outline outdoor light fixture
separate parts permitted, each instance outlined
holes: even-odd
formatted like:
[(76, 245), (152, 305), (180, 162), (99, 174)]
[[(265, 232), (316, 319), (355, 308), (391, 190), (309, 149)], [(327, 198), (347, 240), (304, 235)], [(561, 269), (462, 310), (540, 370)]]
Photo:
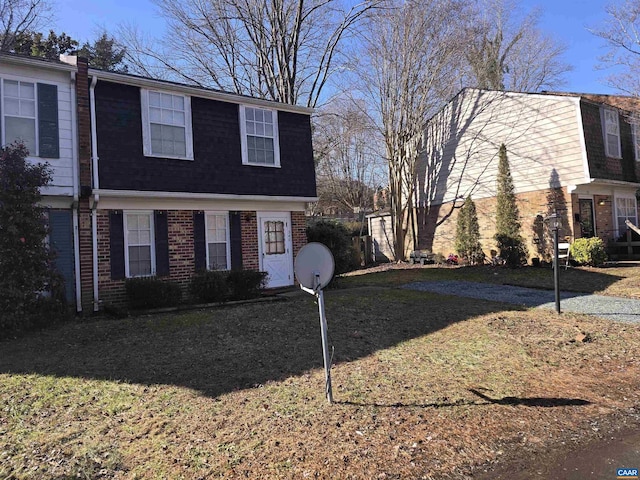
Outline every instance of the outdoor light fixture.
[(598, 201), (598, 205), (600, 206), (604, 206), (606, 203), (606, 198), (602, 198)]

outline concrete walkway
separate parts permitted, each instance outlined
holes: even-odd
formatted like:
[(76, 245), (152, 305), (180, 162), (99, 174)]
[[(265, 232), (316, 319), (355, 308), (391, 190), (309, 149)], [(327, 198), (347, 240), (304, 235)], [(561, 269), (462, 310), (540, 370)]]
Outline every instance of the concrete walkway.
[[(479, 299), (545, 309), (555, 309), (555, 300), (554, 291), (513, 286), (461, 281), (439, 281), (437, 282), (416, 282), (405, 285), (401, 288)], [(640, 323), (640, 300), (575, 292), (561, 292), (561, 311), (588, 314), (611, 320), (634, 323)]]

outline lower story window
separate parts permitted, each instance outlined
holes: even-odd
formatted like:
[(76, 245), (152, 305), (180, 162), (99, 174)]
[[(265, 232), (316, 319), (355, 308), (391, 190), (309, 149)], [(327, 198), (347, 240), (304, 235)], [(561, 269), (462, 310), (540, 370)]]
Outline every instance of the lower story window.
[(136, 277), (149, 276), (155, 274), (155, 257), (153, 253), (153, 247), (154, 243), (153, 234), (153, 212), (135, 212), (125, 214), (125, 265), (127, 277)]
[(228, 270), (230, 261), (228, 213), (224, 212), (206, 213), (207, 266), (209, 270)]
[(266, 237), (265, 242), (265, 251), (266, 255), (281, 254), (285, 253), (284, 223), (285, 222), (280, 221), (267, 221), (265, 224), (265, 233)]
[(635, 225), (638, 225), (637, 216), (637, 208), (636, 199), (633, 197), (624, 197), (620, 198), (616, 198), (616, 215), (618, 231), (618, 236), (624, 235), (628, 229), (624, 220), (628, 220)]

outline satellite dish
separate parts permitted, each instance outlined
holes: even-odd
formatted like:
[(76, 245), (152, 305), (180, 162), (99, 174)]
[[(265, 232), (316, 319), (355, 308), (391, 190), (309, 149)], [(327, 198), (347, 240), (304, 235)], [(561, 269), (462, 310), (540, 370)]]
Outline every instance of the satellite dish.
[[(315, 290), (325, 288), (333, 277), (335, 264), (333, 256), (330, 250), (324, 244), (316, 242), (311, 242), (302, 247), (295, 259), (294, 270), (295, 276), (302, 287)], [(315, 284), (317, 276), (319, 284)]]

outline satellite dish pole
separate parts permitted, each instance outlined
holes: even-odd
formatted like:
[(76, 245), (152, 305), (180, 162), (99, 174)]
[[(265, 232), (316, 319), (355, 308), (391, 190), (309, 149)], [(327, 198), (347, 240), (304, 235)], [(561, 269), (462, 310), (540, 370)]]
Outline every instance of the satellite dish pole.
[(329, 249), (324, 245), (316, 242), (312, 242), (304, 246), (297, 255), (295, 262), (294, 271), (302, 290), (317, 297), (320, 320), (325, 374), (325, 393), (329, 404), (333, 403), (331, 376), (331, 358), (329, 354), (327, 326), (325, 311), (323, 289), (329, 282), (333, 276), (334, 268), (334, 262), (333, 257)]

